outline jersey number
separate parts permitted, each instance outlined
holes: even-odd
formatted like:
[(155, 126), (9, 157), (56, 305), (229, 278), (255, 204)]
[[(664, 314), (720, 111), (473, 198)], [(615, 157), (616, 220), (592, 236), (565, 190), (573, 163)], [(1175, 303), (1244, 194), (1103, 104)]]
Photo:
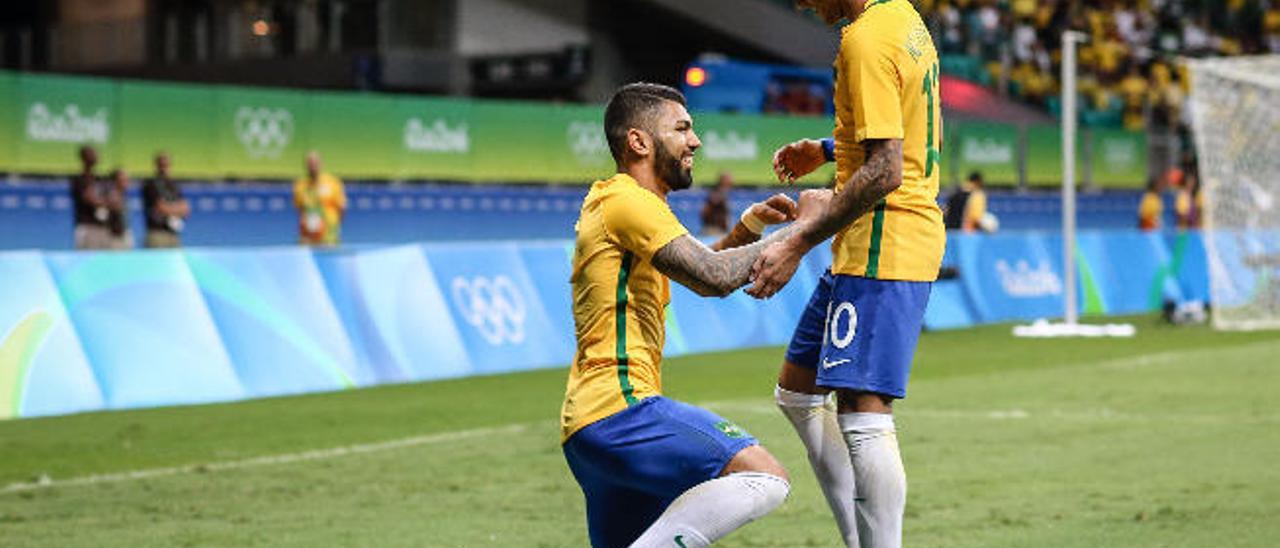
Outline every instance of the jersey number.
[(941, 139), (935, 139), (935, 133), (941, 130), (940, 108), (935, 108), (935, 92), (940, 96), (939, 77), (939, 66), (936, 62), (930, 70), (926, 71), (923, 82), (923, 93), (926, 97), (928, 113), (927, 123), (926, 166), (925, 177), (931, 176), (936, 165), (940, 164), (941, 154)]

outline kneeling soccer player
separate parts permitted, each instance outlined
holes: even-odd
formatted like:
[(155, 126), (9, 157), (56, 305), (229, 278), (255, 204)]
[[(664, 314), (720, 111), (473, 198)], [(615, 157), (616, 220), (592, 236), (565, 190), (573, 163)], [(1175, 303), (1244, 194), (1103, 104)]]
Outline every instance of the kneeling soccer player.
[[(786, 499), (790, 488), (787, 472), (750, 434), (710, 411), (661, 396), (661, 362), (670, 277), (703, 296), (725, 296), (748, 282), (749, 268), (766, 245), (792, 232), (824, 209), (829, 191), (805, 191), (798, 206), (783, 194), (752, 206), (728, 236), (708, 247), (692, 237), (676, 218), (666, 202), (667, 193), (691, 186), (693, 157), (700, 144), (681, 93), (667, 86), (639, 83), (622, 86), (607, 104), (604, 129), (618, 170), (614, 176), (594, 184), (585, 199), (578, 220), (572, 279), (577, 349), (569, 377), (561, 417), (563, 450), (571, 470), (584, 492), (590, 541), (594, 547), (647, 546), (703, 547), (773, 510)], [(763, 226), (798, 217), (797, 222), (761, 240)]]

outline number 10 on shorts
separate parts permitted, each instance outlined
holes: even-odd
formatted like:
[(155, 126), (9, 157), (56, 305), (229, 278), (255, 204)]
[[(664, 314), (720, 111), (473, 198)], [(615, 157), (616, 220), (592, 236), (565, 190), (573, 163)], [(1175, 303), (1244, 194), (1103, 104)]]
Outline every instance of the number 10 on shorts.
[[(827, 312), (823, 335), (823, 347), (833, 346), (837, 349), (843, 350), (851, 344), (855, 337), (858, 320), (857, 311), (851, 302), (844, 301), (838, 302), (828, 302)], [(828, 360), (824, 354), (822, 362), (823, 368), (831, 368), (851, 361), (850, 359)]]

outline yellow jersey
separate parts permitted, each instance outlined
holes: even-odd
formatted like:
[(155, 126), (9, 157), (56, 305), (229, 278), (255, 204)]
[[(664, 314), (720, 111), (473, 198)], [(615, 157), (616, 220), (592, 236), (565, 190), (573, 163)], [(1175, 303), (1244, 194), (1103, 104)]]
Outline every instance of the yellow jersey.
[(980, 228), (983, 218), (987, 213), (987, 198), (984, 190), (975, 188), (970, 194), (969, 198), (966, 202), (963, 218), (964, 224)]
[(1146, 191), (1142, 197), (1139, 206), (1139, 228), (1143, 230), (1155, 230), (1160, 228), (1164, 209), (1163, 200), (1159, 193), (1151, 191)]
[(918, 13), (907, 0), (875, 0), (868, 3), (863, 13), (853, 22), (843, 28), (839, 53), (835, 65), (835, 152), (837, 163), (837, 193), (863, 164), (866, 156), (861, 143), (867, 139), (903, 139), (903, 183), (867, 214), (853, 222), (834, 237), (832, 273), (890, 280), (935, 281), (945, 246), (945, 230), (941, 212), (936, 200), (939, 189), (942, 127), (938, 60), (933, 42)]
[(319, 173), (313, 186), (307, 177), (300, 178), (295, 181), (293, 189), (294, 202), (299, 214), (300, 243), (307, 244), (335, 245), (339, 242), (341, 219), (347, 207), (347, 198), (342, 180), (327, 173)]
[(569, 375), (561, 414), (562, 442), (583, 427), (614, 414), (646, 398), (661, 394), (661, 354), (665, 341), (665, 309), (670, 300), (669, 279), (650, 264), (654, 252), (688, 232), (672, 212), (665, 199), (644, 188), (628, 175), (619, 174), (594, 184), (585, 198), (575, 229), (577, 233), (571, 280), (577, 347)]

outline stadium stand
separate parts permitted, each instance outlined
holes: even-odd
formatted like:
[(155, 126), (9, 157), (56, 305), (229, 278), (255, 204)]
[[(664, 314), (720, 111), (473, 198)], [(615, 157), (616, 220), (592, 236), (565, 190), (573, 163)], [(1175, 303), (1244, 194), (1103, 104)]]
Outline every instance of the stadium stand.
[(1179, 125), (1188, 84), (1185, 66), (1177, 60), (1182, 56), (1229, 55), (1280, 52), (1280, 6), (1241, 1), (1221, 2), (1120, 2), (1100, 0), (1081, 2), (1055, 2), (975, 0), (925, 0), (917, 2), (939, 46), (943, 72), (991, 86), (1060, 115), (1058, 65), (1061, 59), (1060, 36), (1065, 29), (1086, 29), (1089, 39), (1080, 52), (1081, 69), (1080, 92), (1086, 99), (1081, 121), (1091, 125), (1118, 126), (1139, 130), (1152, 125)]

